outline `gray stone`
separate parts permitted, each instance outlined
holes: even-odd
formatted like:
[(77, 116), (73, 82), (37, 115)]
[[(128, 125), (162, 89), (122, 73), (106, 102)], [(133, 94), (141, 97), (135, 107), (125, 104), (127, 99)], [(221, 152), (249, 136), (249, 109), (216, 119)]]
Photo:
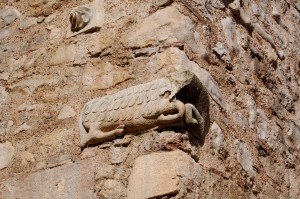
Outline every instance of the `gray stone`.
[(291, 122), (290, 125), (290, 129), (288, 133), (288, 135), (294, 145), (299, 149), (300, 149), (300, 127), (293, 122)]
[(1, 111), (3, 107), (6, 103), (6, 100), (9, 94), (7, 93), (9, 92), (6, 92), (4, 87), (0, 86), (0, 111)]
[(279, 132), (279, 128), (274, 121), (269, 120), (263, 110), (259, 109), (257, 109), (257, 120), (256, 129), (259, 139), (267, 141), (268, 144), (271, 148), (275, 149), (278, 141), (277, 138)]
[(235, 50), (237, 49), (237, 43), (236, 38), (235, 27), (233, 26), (232, 19), (229, 17), (227, 17), (223, 19), (222, 18), (221, 23), (222, 27), (225, 34), (226, 42), (230, 49)]
[(213, 51), (219, 58), (224, 60), (225, 61), (231, 62), (230, 61), (231, 59), (228, 51), (224, 45), (226, 44), (219, 42), (218, 42), (214, 48), (212, 48)]
[(11, 143), (7, 141), (8, 142), (2, 143), (0, 143), (0, 170), (1, 170), (7, 167), (12, 159), (14, 155), (15, 150)]
[(10, 37), (11, 33), (12, 35), (13, 30), (9, 29), (1, 28), (0, 33), (0, 40), (4, 41), (5, 38), (6, 40), (6, 38)]
[(19, 176), (8, 180), (4, 182), (2, 190), (2, 198), (13, 198), (36, 199), (44, 198), (61, 199), (84, 198), (91, 199), (93, 198), (94, 178), (94, 173), (93, 164), (89, 161), (82, 161), (75, 164), (71, 164), (47, 170), (37, 172), (32, 174), (28, 174), (24, 176)]
[(254, 100), (250, 95), (246, 95), (246, 99), (249, 113), (249, 118), (248, 120), (250, 128), (254, 129), (253, 128), (255, 127), (257, 115), (256, 109), (256, 105)]
[(12, 23), (14, 21), (21, 16), (21, 14), (17, 9), (10, 7), (6, 6), (1, 10), (0, 11), (0, 24), (2, 19), (2, 22), (3, 20), (4, 25), (8, 25)]
[(241, 111), (237, 111), (233, 113), (233, 117), (234, 123), (240, 127), (244, 130), (246, 130), (246, 129), (248, 125), (247, 119), (246, 118)]
[(38, 18), (34, 17), (27, 17), (29, 18), (22, 19), (19, 24), (18, 27), (19, 29), (23, 30), (27, 29), (32, 26), (37, 24), (37, 22)]
[(247, 144), (240, 141), (236, 139), (234, 142), (236, 146), (237, 154), (237, 159), (238, 161), (241, 165), (244, 170), (248, 173), (250, 177), (253, 177), (254, 175), (253, 163), (252, 162), (251, 153), (249, 152)]
[(60, 112), (58, 116), (58, 120), (59, 118), (60, 120), (74, 117), (76, 114), (74, 110), (71, 106), (67, 105), (63, 107)]
[(213, 141), (213, 145), (215, 149), (218, 149), (224, 145), (224, 136), (221, 129), (217, 123), (215, 121), (211, 126), (211, 130)]
[[(186, 197), (187, 193), (182, 190), (189, 188), (189, 185), (193, 184), (195, 185), (194, 190), (195, 195), (191, 198), (199, 198), (199, 190), (197, 189), (200, 185), (201, 179), (201, 168), (193, 159), (183, 152), (179, 150), (168, 152), (154, 153), (147, 155), (139, 157), (135, 160), (133, 167), (132, 172), (129, 178), (127, 190), (127, 198), (133, 199), (150, 198), (158, 198), (169, 195), (173, 195), (177, 194), (178, 198), (182, 197), (182, 198)], [(191, 179), (194, 183), (189, 184)]]
[(10, 129), (13, 124), (13, 121), (6, 121), (4, 122), (0, 122), (0, 136), (5, 136), (6, 133), (9, 132)]

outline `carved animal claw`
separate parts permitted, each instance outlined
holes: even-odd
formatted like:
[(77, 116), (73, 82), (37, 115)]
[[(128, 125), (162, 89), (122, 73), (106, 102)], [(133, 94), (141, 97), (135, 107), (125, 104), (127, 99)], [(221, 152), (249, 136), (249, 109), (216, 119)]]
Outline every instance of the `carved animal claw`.
[(115, 135), (119, 136), (123, 135), (124, 131), (124, 129), (125, 125), (119, 125), (115, 130)]

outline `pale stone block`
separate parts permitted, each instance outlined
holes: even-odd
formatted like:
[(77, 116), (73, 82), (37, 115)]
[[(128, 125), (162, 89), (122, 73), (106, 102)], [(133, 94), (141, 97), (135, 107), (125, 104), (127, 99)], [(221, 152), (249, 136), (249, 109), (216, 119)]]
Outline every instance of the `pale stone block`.
[(41, 171), (31, 174), (24, 176), (19, 176), (8, 180), (3, 183), (2, 193), (1, 197), (6, 198), (38, 199), (44, 198), (59, 199), (73, 199), (78, 198), (91, 199), (93, 195), (94, 181), (94, 173), (93, 164), (89, 161), (85, 161), (74, 164), (70, 164), (52, 169)]
[[(136, 159), (133, 167), (132, 172), (129, 178), (129, 184), (127, 190), (127, 198), (134, 199), (153, 198), (166, 196), (172, 194), (177, 194), (181, 191), (181, 186), (186, 183), (187, 179), (194, 178), (201, 173), (199, 168), (191, 157), (179, 150), (170, 152), (154, 153), (140, 157)], [(196, 183), (199, 179), (199, 178), (194, 181)]]
[(0, 170), (6, 168), (12, 159), (14, 154), (14, 148), (10, 142), (6, 142), (4, 143), (0, 143)]
[(69, 44), (71, 45), (63, 45), (58, 48), (51, 59), (50, 63), (52, 64), (50, 65), (56, 65), (63, 64), (65, 63), (74, 61), (75, 59), (76, 48), (74, 44)]

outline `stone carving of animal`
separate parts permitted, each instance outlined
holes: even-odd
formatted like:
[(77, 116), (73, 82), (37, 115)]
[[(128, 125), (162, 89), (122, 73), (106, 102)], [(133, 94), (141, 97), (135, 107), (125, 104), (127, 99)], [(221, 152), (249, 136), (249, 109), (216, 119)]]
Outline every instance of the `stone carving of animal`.
[(75, 32), (80, 30), (84, 28), (90, 21), (92, 17), (91, 9), (86, 7), (78, 7), (76, 8), (70, 12), (70, 19), (71, 27), (71, 31)]
[[(150, 82), (125, 89), (114, 94), (91, 100), (85, 105), (81, 113), (79, 124), (80, 128), (80, 138), (82, 148), (88, 144), (98, 144), (115, 138), (124, 134), (138, 134), (142, 132), (153, 128), (176, 127), (184, 128), (192, 132), (194, 136), (200, 140), (203, 140), (208, 130), (209, 120), (209, 112), (208, 114), (209, 101), (208, 94), (196, 76), (189, 72), (185, 71), (181, 71), (170, 75), (167, 77)], [(182, 96), (177, 96), (178, 93)]]

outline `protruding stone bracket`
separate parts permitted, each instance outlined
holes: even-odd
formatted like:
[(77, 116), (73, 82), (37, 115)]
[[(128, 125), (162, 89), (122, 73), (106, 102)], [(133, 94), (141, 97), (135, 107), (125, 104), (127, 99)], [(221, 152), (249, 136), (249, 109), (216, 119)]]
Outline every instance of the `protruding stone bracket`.
[(67, 34), (67, 38), (77, 35), (81, 33), (86, 33), (95, 31), (100, 29), (104, 23), (105, 10), (104, 7), (104, 0), (96, 0), (88, 4), (84, 5), (73, 8), (69, 11), (69, 20), (70, 18), (69, 25)]
[(188, 71), (177, 71), (163, 78), (155, 80), (151, 82), (131, 87), (111, 95), (109, 95), (92, 100), (85, 105), (82, 111), (79, 122), (81, 147), (83, 147), (89, 144), (99, 144), (113, 139), (124, 134), (132, 134), (137, 135), (147, 130), (158, 128), (162, 129), (172, 127), (182, 128), (187, 130), (193, 134), (201, 143), (204, 139), (209, 129), (209, 96), (206, 90), (197, 77), (192, 73)]

